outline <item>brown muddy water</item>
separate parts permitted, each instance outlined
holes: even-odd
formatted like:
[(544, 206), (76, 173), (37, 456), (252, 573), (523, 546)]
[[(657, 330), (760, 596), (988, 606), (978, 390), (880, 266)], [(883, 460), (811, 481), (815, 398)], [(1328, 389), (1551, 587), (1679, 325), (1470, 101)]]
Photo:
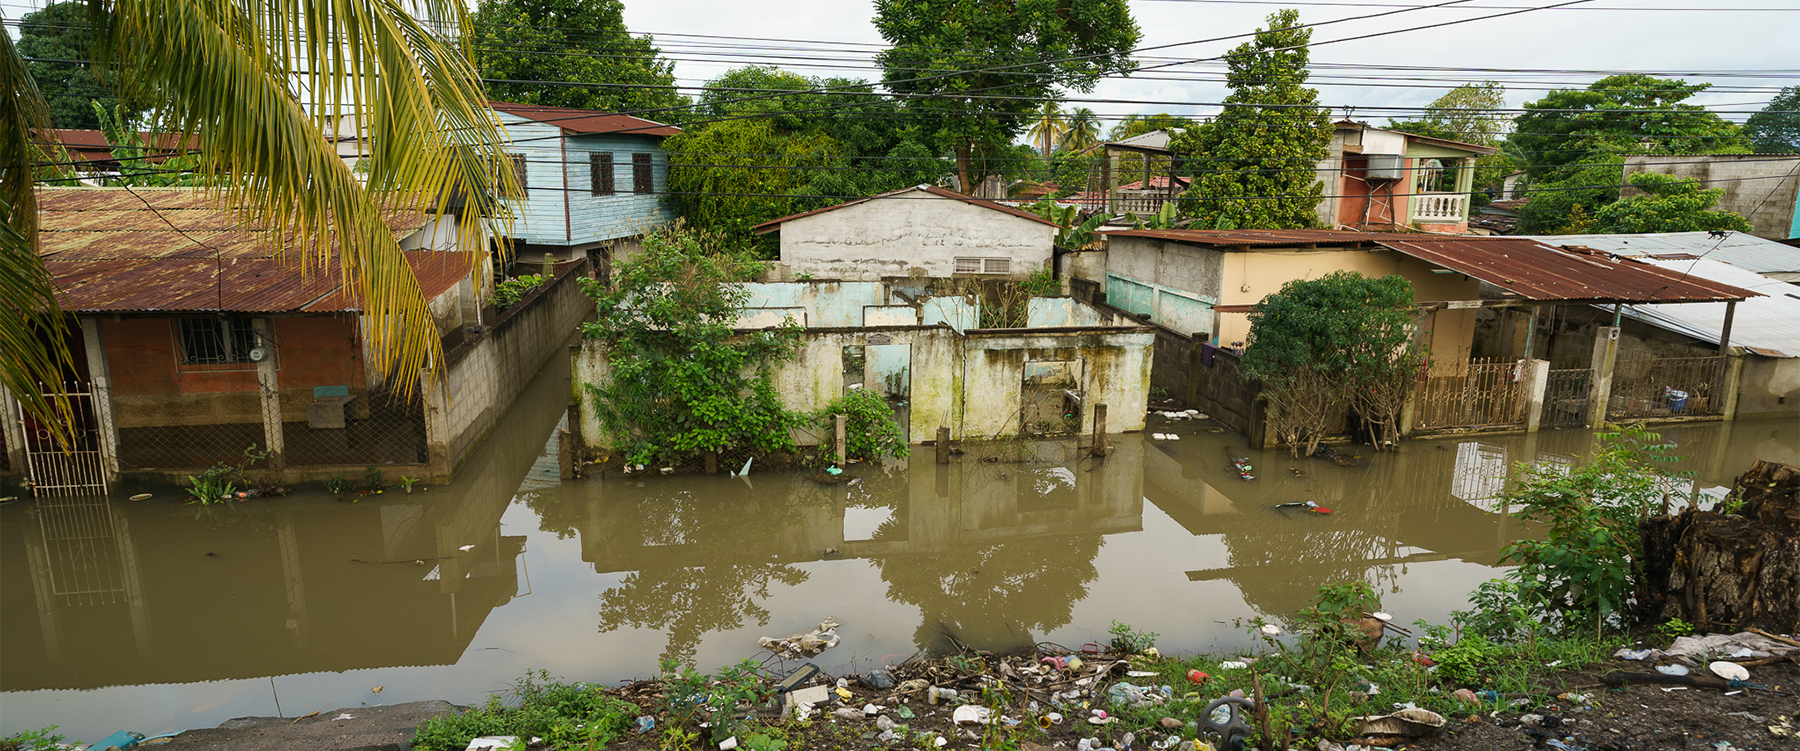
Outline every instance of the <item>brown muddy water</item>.
[[(317, 492), (208, 510), (184, 505), (170, 492), (137, 504), (120, 498), (5, 505), (0, 516), (0, 734), (57, 723), (72, 739), (94, 740), (120, 728), (155, 734), (214, 725), (234, 716), (304, 714), (338, 707), (440, 698), (473, 703), (537, 667), (567, 679), (608, 682), (655, 674), (659, 655), (693, 660), (707, 670), (757, 654), (756, 637), (799, 634), (829, 615), (842, 622), (843, 643), (815, 660), (830, 671), (849, 671), (944, 646), (947, 633), (984, 648), (1104, 640), (1114, 620), (1157, 634), (1165, 652), (1228, 647), (1247, 641), (1237, 620), (1260, 615), (1277, 620), (1306, 605), (1317, 585), (1359, 577), (1379, 585), (1385, 607), (1402, 620), (1443, 620), (1476, 584), (1497, 575), (1498, 549), (1522, 532), (1491, 500), (1517, 461), (1572, 462), (1593, 447), (1586, 430), (1410, 442), (1401, 454), (1369, 455), (1355, 468), (1242, 449), (1243, 438), (1177, 422), (1178, 442), (1123, 435), (1113, 456), (1095, 461), (1066, 441), (970, 447), (952, 466), (933, 465), (928, 447), (908, 465), (851, 467), (862, 483), (824, 488), (797, 471), (559, 482), (545, 447), (569, 394), (565, 364), (542, 374), (452, 486), (339, 501)], [(1666, 428), (1701, 489), (1722, 487), (1758, 457), (1800, 464), (1800, 424), (1789, 420)], [(1274, 504), (1309, 500), (1335, 510), (1329, 517), (1275, 509)], [(1226, 459), (1251, 454), (1257, 480), (1239, 480)]]

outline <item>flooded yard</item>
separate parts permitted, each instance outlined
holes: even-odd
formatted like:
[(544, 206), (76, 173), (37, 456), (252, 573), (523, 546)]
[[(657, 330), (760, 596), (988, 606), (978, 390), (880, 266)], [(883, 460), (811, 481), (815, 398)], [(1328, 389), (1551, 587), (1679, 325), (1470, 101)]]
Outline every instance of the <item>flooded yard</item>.
[[(1183, 422), (1152, 428), (1180, 439), (1116, 436), (1114, 455), (1094, 460), (1069, 440), (972, 445), (949, 466), (932, 464), (930, 449), (892, 467), (852, 466), (853, 486), (822, 486), (798, 470), (559, 482), (547, 446), (569, 394), (566, 365), (543, 373), (449, 486), (338, 499), (317, 491), (211, 509), (182, 505), (172, 492), (136, 504), (122, 498), (10, 503), (0, 515), (0, 734), (57, 723), (73, 739), (93, 740), (120, 728), (156, 735), (254, 714), (296, 716), (336, 707), (442, 698), (468, 704), (537, 667), (570, 679), (608, 682), (655, 674), (659, 656), (693, 660), (704, 670), (757, 654), (756, 637), (801, 633), (829, 615), (842, 622), (843, 643), (815, 660), (829, 671), (859, 668), (946, 646), (950, 637), (987, 649), (1104, 640), (1113, 620), (1156, 634), (1163, 651), (1189, 651), (1247, 641), (1238, 619), (1283, 617), (1306, 605), (1317, 585), (1360, 577), (1374, 582), (1399, 620), (1443, 620), (1476, 584), (1497, 575), (1498, 550), (1523, 532), (1493, 500), (1514, 462), (1571, 462), (1591, 451), (1595, 438), (1584, 430), (1408, 442), (1402, 454), (1364, 454), (1355, 468), (1245, 449), (1242, 437)], [(1757, 458), (1800, 463), (1800, 425), (1786, 421), (1701, 424), (1663, 430), (1701, 489), (1723, 486)], [(1240, 480), (1231, 458), (1248, 457), (1257, 479)], [(1306, 501), (1332, 509), (1329, 515), (1275, 506)]]

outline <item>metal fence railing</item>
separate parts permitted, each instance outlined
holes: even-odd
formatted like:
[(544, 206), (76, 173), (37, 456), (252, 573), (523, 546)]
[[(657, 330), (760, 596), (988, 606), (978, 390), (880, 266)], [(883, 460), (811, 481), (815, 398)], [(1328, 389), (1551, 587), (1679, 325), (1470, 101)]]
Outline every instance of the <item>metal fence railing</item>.
[(1587, 425), (1587, 410), (1592, 382), (1592, 369), (1585, 368), (1555, 369), (1549, 370), (1540, 421), (1540, 426), (1548, 428), (1578, 428)]
[(1435, 375), (1431, 372), (1423, 373), (1418, 381), (1413, 426), (1418, 429), (1491, 427), (1522, 424), (1525, 420), (1520, 364), (1512, 360), (1478, 359), (1467, 363), (1459, 374)]
[(1723, 407), (1723, 374), (1726, 358), (1719, 356), (1696, 357), (1644, 357), (1620, 358), (1615, 362), (1613, 383), (1607, 409), (1608, 419), (1622, 419), (1719, 414)]

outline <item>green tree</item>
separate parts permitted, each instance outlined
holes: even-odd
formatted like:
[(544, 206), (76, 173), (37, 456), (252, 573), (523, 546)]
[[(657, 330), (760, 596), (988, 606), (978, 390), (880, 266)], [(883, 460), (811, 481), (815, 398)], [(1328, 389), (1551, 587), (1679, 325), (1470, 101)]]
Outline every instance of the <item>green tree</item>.
[[(88, 17), (88, 4), (79, 0), (51, 3), (40, 10), (25, 14), (20, 20), (18, 46), (19, 54), (34, 59), (25, 66), (42, 91), (50, 109), (50, 118), (56, 127), (74, 129), (99, 129), (100, 125), (89, 102), (98, 101), (113, 107), (118, 93), (103, 83), (86, 62), (94, 42)], [(51, 62), (71, 60), (83, 62)]]
[(1056, 97), (1057, 86), (1088, 93), (1103, 76), (1130, 70), (1130, 52), (1142, 36), (1124, 0), (1024, 0), (1002, 4), (969, 2), (965, 0), (877, 0), (875, 26), (891, 47), (877, 55), (888, 90), (906, 99), (906, 107), (939, 126), (938, 140), (954, 152), (959, 183), (966, 194), (993, 170), (982, 162), (1022, 133), (1038, 101)]
[(827, 200), (808, 200), (804, 194), (818, 195), (806, 182), (812, 170), (832, 168), (842, 148), (824, 132), (799, 137), (779, 132), (769, 120), (739, 119), (715, 123), (703, 128), (693, 128), (663, 141), (670, 163), (669, 187), (681, 216), (699, 229), (716, 235), (720, 241), (734, 248), (771, 250), (750, 228), (763, 222), (831, 203)]
[(1487, 146), (1496, 146), (1504, 135), (1510, 120), (1501, 110), (1505, 107), (1505, 87), (1496, 82), (1488, 81), (1480, 84), (1463, 84), (1433, 101), (1417, 119), (1402, 121), (1390, 121), (1389, 128), (1406, 132)]
[[(640, 113), (649, 119), (667, 122), (681, 119), (679, 113), (668, 109), (688, 105), (687, 99), (674, 90), (673, 66), (648, 35), (633, 36), (625, 26), (621, 0), (482, 0), (474, 16), (473, 51), (491, 97), (524, 104)], [(580, 86), (557, 86), (558, 82), (595, 84)]]
[[(1581, 90), (1556, 90), (1537, 101), (1525, 104), (1526, 111), (1515, 118), (1508, 149), (1522, 160), (1533, 192), (1518, 225), (1521, 233), (1550, 233), (1571, 225), (1578, 212), (1589, 214), (1618, 196), (1624, 154), (1687, 154), (1742, 153), (1749, 149), (1742, 128), (1701, 107), (1684, 101), (1711, 86), (1629, 73), (1604, 78)], [(1603, 166), (1612, 165), (1611, 180), (1599, 180)]]
[(1333, 129), (1327, 108), (1319, 106), (1318, 91), (1306, 86), (1311, 29), (1300, 28), (1298, 12), (1285, 9), (1269, 16), (1267, 29), (1259, 29), (1254, 40), (1226, 54), (1228, 94), (1223, 112), (1213, 121), (1173, 137), (1170, 148), (1196, 165), (1188, 190), (1182, 196), (1182, 212), (1195, 220), (1190, 226), (1225, 229), (1242, 228), (1304, 228), (1320, 226), (1315, 210), (1324, 193), (1315, 171), (1317, 163), (1326, 158)]
[(1683, 232), (1715, 230), (1753, 231), (1747, 218), (1733, 212), (1712, 210), (1724, 193), (1724, 189), (1702, 189), (1699, 182), (1659, 173), (1639, 173), (1631, 176), (1627, 181), (1643, 193), (1624, 197), (1595, 211), (1585, 230), (1588, 234), (1619, 233)]
[[(323, 265), (335, 263), (363, 301), (364, 341), (373, 363), (394, 375), (388, 381), (412, 389), (427, 362), (442, 361), (441, 345), (420, 287), (385, 219), (392, 210), (417, 209), (441, 216), (459, 199), (460, 244), (475, 265), (484, 262), (486, 232), (500, 230), (495, 165), (503, 162), (500, 134), (468, 56), (437, 29), (467, 30), (467, 14), (462, 4), (443, 0), (404, 5), (393, 0), (275, 3), (264, 0), (89, 0), (95, 41), (82, 56), (114, 92), (133, 92), (165, 131), (191, 134), (201, 145), (195, 171), (216, 182), (215, 195), (222, 203), (243, 208), (245, 220), (269, 228), (275, 251), (293, 262), (293, 274), (320, 273)], [(31, 414), (55, 426), (67, 412), (38, 394), (37, 381), (56, 382), (68, 354), (43, 343), (64, 341), (66, 324), (36, 248), (37, 230), (32, 161), (40, 151), (31, 138), (49, 126), (49, 107), (8, 34), (0, 37), (0, 159), (0, 325), (0, 376)], [(327, 127), (370, 134), (369, 175), (359, 180), (325, 136)], [(435, 20), (430, 26), (407, 13), (409, 7)]]
[(1039, 105), (1027, 135), (1038, 148), (1043, 159), (1048, 162), (1067, 129), (1064, 113), (1059, 102), (1055, 100), (1046, 100)]
[(679, 224), (646, 236), (642, 251), (615, 265), (611, 288), (592, 282), (585, 289), (597, 304), (597, 320), (582, 327), (585, 336), (605, 343), (610, 379), (584, 385), (612, 449), (634, 463), (683, 461), (704, 452), (731, 449), (781, 451), (795, 448), (788, 431), (806, 418), (784, 409), (771, 381), (772, 366), (794, 355), (799, 328), (794, 324), (740, 335), (733, 331), (749, 291), (744, 287), (764, 266), (741, 251), (724, 250), (715, 236)]
[(1800, 153), (1800, 86), (1787, 86), (1763, 109), (1746, 119), (1744, 128), (1755, 153)]
[(1092, 148), (1099, 143), (1100, 133), (1100, 123), (1096, 114), (1090, 108), (1080, 107), (1072, 111), (1067, 120), (1066, 129), (1062, 136), (1061, 145), (1064, 149), (1075, 152), (1081, 152)]
[[(119, 175), (102, 179), (105, 185), (120, 186), (190, 187), (209, 183), (195, 172), (199, 159), (182, 148), (182, 153), (171, 154), (159, 148), (155, 150), (145, 142), (138, 119), (128, 115), (122, 106), (108, 110), (98, 101), (92, 101), (91, 106), (106, 139), (112, 147), (111, 154), (120, 164)], [(179, 137), (170, 138), (160, 133), (152, 133), (150, 141), (157, 144), (180, 143)]]
[(1352, 271), (1337, 271), (1316, 279), (1291, 281), (1255, 305), (1249, 316), (1251, 329), (1240, 372), (1245, 379), (1263, 381), (1265, 394), (1275, 409), (1274, 425), (1295, 456), (1311, 455), (1332, 421), (1346, 408), (1353, 408), (1377, 431), (1377, 448), (1389, 448), (1397, 437), (1397, 418), (1421, 358), (1413, 346), (1413, 286), (1401, 275), (1371, 278)]

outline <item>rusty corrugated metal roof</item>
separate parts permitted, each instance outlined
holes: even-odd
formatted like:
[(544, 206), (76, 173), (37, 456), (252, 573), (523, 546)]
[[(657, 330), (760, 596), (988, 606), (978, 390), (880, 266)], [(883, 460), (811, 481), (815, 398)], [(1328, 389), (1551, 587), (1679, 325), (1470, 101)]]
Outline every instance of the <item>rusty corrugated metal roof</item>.
[[(297, 260), (280, 258), (266, 231), (239, 227), (233, 212), (214, 207), (209, 197), (190, 189), (40, 188), (40, 254), (63, 294), (64, 308), (78, 312), (127, 311), (326, 312), (358, 309), (355, 295), (342, 289), (341, 272), (334, 260), (303, 273)], [(467, 252), (412, 251), (405, 254), (428, 298), (442, 294), (468, 274), (473, 260)], [(398, 238), (410, 235), (424, 226), (428, 217), (419, 212), (393, 212), (386, 219)]]
[(1528, 300), (1570, 302), (1688, 302), (1738, 300), (1759, 296), (1756, 292), (1700, 278), (1677, 275), (1651, 265), (1606, 254), (1558, 248), (1530, 238), (1457, 236), (1300, 229), (1296, 230), (1128, 230), (1105, 233), (1112, 236), (1143, 237), (1233, 249), (1385, 247), (1487, 282)]
[(595, 135), (608, 134), (654, 136), (671, 136), (682, 132), (678, 127), (628, 115), (591, 110), (519, 104), (491, 100), (489, 104), (494, 110), (558, 127), (570, 135)]
[(936, 186), (923, 184), (845, 202), (768, 221), (752, 227), (753, 231), (763, 233), (775, 230), (785, 222), (856, 205), (875, 200), (892, 199), (913, 191), (921, 191), (933, 196), (959, 201), (971, 205), (998, 211), (1052, 226), (1061, 226), (1051, 221), (1031, 212), (987, 200), (974, 198)]

